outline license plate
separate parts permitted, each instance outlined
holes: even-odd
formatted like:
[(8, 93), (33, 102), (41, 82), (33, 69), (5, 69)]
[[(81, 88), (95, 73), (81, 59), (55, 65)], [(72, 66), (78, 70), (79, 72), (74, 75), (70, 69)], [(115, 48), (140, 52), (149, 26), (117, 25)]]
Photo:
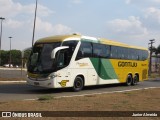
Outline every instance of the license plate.
[(33, 84), (38, 86), (39, 84), (39, 82), (33, 82), (35, 83)]

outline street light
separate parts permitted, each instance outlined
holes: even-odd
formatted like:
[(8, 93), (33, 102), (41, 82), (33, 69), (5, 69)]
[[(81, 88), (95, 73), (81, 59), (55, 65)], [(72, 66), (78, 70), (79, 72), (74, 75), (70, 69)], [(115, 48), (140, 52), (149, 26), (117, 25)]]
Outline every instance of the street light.
[(9, 63), (9, 67), (11, 67), (11, 38), (13, 37), (9, 37), (10, 39), (10, 54)]
[(33, 33), (32, 42), (32, 46), (33, 48), (34, 40), (35, 28), (36, 20), (37, 10), (37, 6), (38, 0), (36, 0), (36, 2), (35, 13), (34, 20)]
[(6, 19), (2, 17), (0, 17), (1, 22), (1, 26), (0, 39), (0, 67), (1, 65), (1, 45), (2, 33), (2, 21)]

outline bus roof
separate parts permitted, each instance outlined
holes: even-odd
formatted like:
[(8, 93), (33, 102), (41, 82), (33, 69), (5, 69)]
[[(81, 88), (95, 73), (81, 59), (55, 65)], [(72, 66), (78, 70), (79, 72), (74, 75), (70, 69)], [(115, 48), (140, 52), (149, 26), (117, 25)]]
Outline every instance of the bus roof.
[(74, 34), (76, 35), (62, 35), (52, 36), (40, 39), (35, 42), (38, 43), (44, 43), (57, 42), (61, 42), (65, 40), (65, 39), (72, 38), (82, 38), (80, 37), (82, 36), (78, 35)]
[(102, 38), (97, 38), (85, 36), (75, 34), (71, 35), (62, 35), (52, 36), (40, 39), (35, 42), (38, 43), (48, 43), (57, 42), (61, 42), (67, 39), (71, 39), (73, 40), (75, 38), (79, 38), (79, 40), (83, 39), (84, 41), (85, 39), (90, 41), (91, 42), (97, 42), (102, 44), (111, 45), (123, 47), (130, 48), (132, 48), (144, 50), (148, 50), (147, 48), (135, 46), (130, 45), (119, 42), (114, 41)]
[(100, 43), (104, 44), (117, 46), (129, 48), (132, 48), (144, 50), (149, 50), (147, 48), (136, 46), (129, 45), (124, 43), (114, 41), (105, 39), (103, 38), (101, 38), (100, 41)]

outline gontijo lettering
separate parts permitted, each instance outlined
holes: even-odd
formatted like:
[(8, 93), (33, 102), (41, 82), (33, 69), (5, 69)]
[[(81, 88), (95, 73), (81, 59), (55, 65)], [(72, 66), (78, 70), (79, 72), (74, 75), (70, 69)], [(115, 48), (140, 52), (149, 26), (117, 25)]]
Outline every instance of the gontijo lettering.
[(118, 63), (118, 67), (137, 67), (137, 63), (135, 62), (125, 62), (119, 61)]

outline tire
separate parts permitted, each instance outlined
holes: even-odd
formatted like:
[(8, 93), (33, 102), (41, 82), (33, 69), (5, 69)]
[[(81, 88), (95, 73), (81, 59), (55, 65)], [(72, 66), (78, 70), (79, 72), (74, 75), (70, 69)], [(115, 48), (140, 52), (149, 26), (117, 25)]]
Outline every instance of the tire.
[(129, 74), (126, 80), (126, 84), (125, 82), (126, 86), (130, 86), (131, 85), (133, 80), (132, 81), (132, 76), (130, 75)]
[(138, 76), (136, 75), (135, 75), (132, 82), (132, 85), (137, 85), (137, 84), (139, 80)]
[(75, 79), (73, 87), (73, 91), (77, 92), (82, 90), (84, 86), (84, 82), (82, 78), (78, 76), (75, 78)]

